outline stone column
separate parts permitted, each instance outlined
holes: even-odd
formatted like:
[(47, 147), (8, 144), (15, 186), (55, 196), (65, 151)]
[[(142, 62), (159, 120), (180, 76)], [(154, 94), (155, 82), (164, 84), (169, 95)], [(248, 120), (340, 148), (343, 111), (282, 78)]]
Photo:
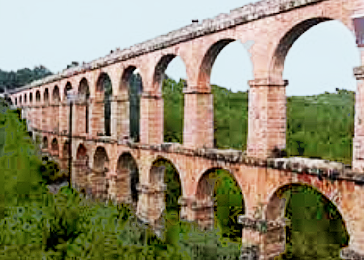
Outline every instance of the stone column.
[(248, 156), (265, 158), (269, 156), (272, 150), (276, 147), (282, 149), (286, 147), (286, 101), (285, 88), (288, 84), (288, 81), (284, 80), (275, 80), (268, 78), (263, 78), (250, 81), (249, 100), (248, 130), (247, 151)]
[(140, 101), (140, 142), (143, 144), (159, 144), (163, 143), (163, 120), (164, 116), (163, 111), (164, 103), (161, 95), (153, 95), (148, 92), (143, 92)]
[(238, 222), (243, 225), (242, 238), (242, 248), (241, 259), (247, 260), (254, 259), (264, 260), (273, 259), (277, 256), (284, 252), (285, 248), (285, 231), (284, 227), (285, 225), (284, 221), (269, 221), (262, 219), (257, 219), (250, 216), (243, 215), (238, 217)]
[(117, 139), (120, 140), (126, 139), (130, 137), (130, 104), (127, 92), (126, 94), (121, 95), (116, 98), (116, 112), (115, 110), (116, 123), (117, 131), (116, 129), (117, 135)]
[(42, 116), (41, 113), (42, 109), (41, 106), (37, 105), (35, 108), (35, 122), (36, 120), (35, 128), (39, 131), (41, 128), (41, 120)]
[(55, 104), (51, 106), (52, 110), (52, 119), (51, 121), (52, 127), (51, 131), (54, 132), (58, 133), (59, 131), (59, 121), (60, 113), (59, 104)]
[(62, 133), (67, 133), (68, 129), (68, 118), (69, 114), (67, 113), (68, 111), (68, 107), (66, 101), (65, 101), (61, 103), (60, 102), (59, 109), (59, 132)]
[(41, 108), (41, 116), (42, 114), (41, 121), (41, 129), (44, 131), (48, 131), (47, 118), (47, 107), (46, 105), (42, 105)]
[(115, 181), (115, 191), (116, 199), (118, 203), (122, 202), (127, 203), (131, 203), (131, 196), (130, 177), (130, 170), (128, 169), (119, 169), (116, 176)]
[(201, 147), (212, 148), (213, 146), (214, 134), (213, 111), (213, 95), (209, 92), (202, 92), (187, 90), (189, 91), (184, 91), (184, 120), (183, 141), (183, 145), (189, 148), (203, 148)]
[(214, 201), (212, 197), (196, 198), (194, 195), (189, 197), (181, 197), (179, 200), (179, 204), (181, 205), (181, 209), (180, 218), (184, 220), (191, 221), (196, 221), (199, 226), (203, 229), (210, 229), (214, 227)]
[(103, 133), (105, 132), (104, 125), (104, 104), (103, 97), (99, 96), (95, 96), (91, 101), (90, 108), (90, 127), (89, 131), (92, 137), (97, 138), (98, 134), (99, 133)]
[(117, 128), (118, 124), (117, 111), (118, 107), (117, 98), (113, 96), (110, 101), (111, 108), (111, 112), (110, 119), (111, 120), (110, 125), (110, 132), (112, 139), (116, 140), (118, 139), (118, 135)]
[(364, 97), (363, 93), (364, 89), (364, 66), (353, 69), (357, 80), (357, 87), (355, 105), (355, 123), (354, 127), (353, 150), (353, 159), (352, 166), (354, 170), (362, 172), (364, 171), (364, 119), (363, 115), (364, 105)]
[(153, 226), (158, 228), (159, 226), (162, 214), (165, 208), (165, 196), (166, 184), (164, 184), (164, 174), (165, 168), (164, 166), (158, 167), (153, 166), (150, 172), (149, 178), (149, 182), (145, 183), (140, 183), (136, 186), (139, 193), (139, 198), (137, 208), (137, 215), (143, 222), (149, 223)]
[(139, 194), (139, 199), (137, 209), (137, 216), (143, 221), (149, 223), (154, 223), (158, 221), (162, 213), (165, 208), (165, 197), (164, 193), (166, 189), (166, 185), (162, 183), (157, 184), (145, 183), (146, 184), (138, 183), (137, 187)]

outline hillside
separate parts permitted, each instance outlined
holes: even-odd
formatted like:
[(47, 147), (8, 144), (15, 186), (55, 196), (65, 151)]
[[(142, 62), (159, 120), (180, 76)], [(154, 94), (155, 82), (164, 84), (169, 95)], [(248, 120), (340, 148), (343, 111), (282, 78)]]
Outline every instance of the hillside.
[[(331, 160), (340, 161), (351, 165), (352, 151), (352, 140), (354, 133), (354, 113), (355, 93), (351, 91), (341, 90), (337, 90), (336, 93), (327, 93), (314, 96), (295, 96), (287, 98), (287, 150), (288, 156), (299, 156), (321, 158)], [(215, 147), (224, 149), (230, 148), (246, 150), (247, 138), (248, 108), (248, 92), (240, 92), (234, 93), (222, 87), (212, 85), (212, 91), (214, 95), (214, 109)], [(183, 80), (177, 82), (169, 78), (164, 81), (163, 89), (165, 126), (164, 128), (165, 134), (165, 141), (182, 142), (183, 118), (183, 99), (182, 90), (185, 83)]]

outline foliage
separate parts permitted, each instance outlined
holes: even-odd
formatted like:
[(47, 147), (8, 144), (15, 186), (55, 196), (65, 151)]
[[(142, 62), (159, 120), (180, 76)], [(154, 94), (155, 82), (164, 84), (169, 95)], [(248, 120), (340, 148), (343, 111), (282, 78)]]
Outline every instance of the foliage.
[(319, 158), (351, 164), (352, 152), (352, 139), (354, 135), (354, 113), (355, 93), (347, 90), (338, 90), (337, 93), (322, 94), (317, 96), (293, 97), (289, 97), (287, 101), (287, 151), (289, 156), (298, 156)]
[(0, 88), (14, 89), (17, 88), (21, 87), (30, 83), (35, 80), (37, 80), (53, 74), (52, 72), (42, 65), (34, 67), (32, 70), (28, 68), (21, 69), (16, 71), (17, 72), (12, 71), (8, 72), (1, 70), (0, 71)]
[[(344, 89), (337, 89), (337, 93), (328, 93), (315, 96), (299, 96), (287, 97), (287, 121), (286, 150), (279, 154), (283, 156), (299, 156), (339, 161), (350, 165), (352, 156), (352, 140), (354, 133), (354, 113), (355, 93)], [(234, 92), (212, 84), (212, 92), (214, 96), (214, 144), (217, 149), (232, 148), (246, 151), (248, 122), (248, 92)], [(185, 84), (184, 79), (177, 82), (168, 77), (164, 82), (163, 88), (164, 106), (164, 141), (182, 143), (183, 123), (183, 95), (182, 90)]]
[(168, 78), (164, 80), (163, 87), (164, 112), (164, 118), (166, 118), (164, 126), (164, 142), (171, 142), (182, 143), (183, 137), (183, 127), (184, 105), (184, 100), (183, 91), (185, 80), (181, 79), (178, 83), (172, 79)]
[(307, 185), (290, 185), (283, 193), (281, 197), (286, 199), (285, 217), (290, 220), (290, 224), (286, 228), (286, 253), (280, 257), (285, 260), (290, 255), (300, 259), (339, 259), (340, 249), (348, 244), (349, 237), (343, 222), (342, 217), (335, 206), (325, 197), (315, 189)]

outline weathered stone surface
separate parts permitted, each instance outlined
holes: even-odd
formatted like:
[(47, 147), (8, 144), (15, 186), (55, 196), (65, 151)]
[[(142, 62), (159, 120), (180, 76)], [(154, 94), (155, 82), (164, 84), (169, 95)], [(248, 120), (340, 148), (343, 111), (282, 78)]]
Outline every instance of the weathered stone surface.
[[(358, 254), (364, 254), (364, 173), (364, 128), (361, 123), (363, 102), (363, 67), (355, 68), (354, 73), (358, 79), (358, 90), (356, 94), (356, 109), (353, 170), (339, 163), (303, 158), (269, 158), (272, 150), (285, 148), (286, 132), (286, 99), (285, 88), (289, 82), (282, 79), (285, 58), (291, 45), (301, 34), (320, 22), (332, 19), (340, 20), (351, 29), (351, 15), (364, 10), (364, 4), (358, 0), (303, 0), (299, 1), (277, 0), (266, 0), (233, 10), (228, 14), (221, 14), (212, 19), (207, 19), (123, 50), (118, 50), (104, 57), (46, 78), (11, 92), (11, 97), (25, 111), (23, 115), (35, 137), (45, 137), (43, 151), (53, 157), (66, 171), (69, 157), (64, 148), (68, 138), (70, 109), (64, 95), (66, 86), (79, 90), (82, 80), (86, 80), (90, 96), (75, 102), (73, 109), (72, 157), (73, 161), (72, 182), (100, 199), (129, 202), (132, 196), (139, 218), (158, 226), (164, 209), (164, 192), (166, 187), (152, 163), (161, 158), (170, 161), (177, 169), (182, 188), (181, 207), (181, 217), (198, 223), (206, 228), (212, 227), (214, 202), (211, 198), (212, 192), (206, 177), (213, 169), (225, 169), (235, 178), (242, 192), (247, 224), (243, 232), (243, 241), (248, 243), (249, 254), (257, 251), (262, 259), (268, 259), (282, 251), (281, 201), (279, 195), (282, 190), (293, 184), (306, 184), (315, 188), (335, 204), (342, 215), (350, 236), (350, 248)], [(250, 50), (255, 79), (249, 82), (251, 87), (249, 91), (248, 144), (247, 151), (213, 149), (213, 98), (210, 85), (210, 75), (213, 63), (220, 50), (233, 40), (254, 41)], [(162, 73), (159, 62), (169, 61), (175, 56), (181, 56), (186, 65), (187, 81), (185, 89), (183, 144), (163, 143), (164, 107), (158, 73)], [(143, 81), (140, 105), (140, 142), (131, 139), (128, 87), (126, 83), (132, 67), (138, 68)], [(103, 93), (97, 86), (102, 73), (109, 75), (112, 84), (111, 111), (111, 136), (105, 136)], [(139, 186), (132, 182), (132, 176), (127, 166), (118, 165), (119, 158), (127, 153), (134, 160), (139, 177)], [(103, 161), (96, 154), (101, 149), (104, 154)], [(50, 96), (44, 99), (46, 88)], [(139, 198), (136, 205), (135, 197)]]

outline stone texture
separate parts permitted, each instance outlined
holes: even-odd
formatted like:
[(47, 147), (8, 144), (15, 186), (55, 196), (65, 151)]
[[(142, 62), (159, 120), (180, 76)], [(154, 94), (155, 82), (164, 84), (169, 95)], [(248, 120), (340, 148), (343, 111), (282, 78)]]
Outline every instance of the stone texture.
[[(153, 225), (159, 225), (163, 213), (165, 184), (158, 179), (152, 163), (160, 157), (169, 160), (178, 171), (182, 186), (181, 217), (196, 222), (207, 228), (211, 227), (213, 205), (210, 194), (206, 188), (204, 174), (215, 168), (226, 169), (234, 176), (243, 193), (246, 217), (253, 222), (267, 223), (267, 234), (247, 225), (242, 235), (246, 255), (257, 253), (261, 259), (267, 259), (282, 251), (282, 226), (270, 225), (282, 216), (281, 201), (278, 195), (281, 188), (295, 183), (303, 183), (314, 187), (334, 203), (342, 215), (350, 236), (349, 255), (364, 254), (364, 173), (364, 130), (362, 122), (363, 96), (363, 67), (356, 68), (354, 72), (358, 82), (356, 97), (355, 135), (353, 153), (353, 170), (345, 169), (334, 163), (312, 160), (267, 158), (274, 147), (285, 148), (286, 126), (286, 103), (285, 88), (288, 83), (282, 79), (285, 58), (290, 47), (301, 34), (320, 22), (332, 19), (339, 20), (352, 31), (351, 15), (364, 11), (363, 1), (355, 0), (265, 0), (233, 10), (228, 13), (190, 25), (157, 38), (74, 68), (69, 69), (11, 92), (11, 98), (27, 111), (23, 113), (34, 136), (47, 136), (49, 146), (42, 151), (49, 153), (66, 171), (68, 154), (62, 153), (67, 139), (70, 109), (63, 95), (67, 85), (77, 89), (83, 79), (87, 80), (90, 96), (88, 101), (89, 117), (89, 130), (86, 134), (86, 106), (81, 100), (73, 106), (73, 157), (72, 183), (86, 190), (89, 195), (105, 200), (109, 198), (118, 201), (130, 201), (131, 191), (130, 171), (118, 167), (118, 158), (125, 153), (130, 153), (136, 163), (139, 174), (139, 199), (136, 207), (138, 216)], [(221, 49), (233, 40), (254, 41), (250, 51), (254, 69), (254, 80), (250, 82), (248, 132), (248, 148), (246, 152), (230, 150), (222, 151), (213, 148), (213, 99), (210, 86), (210, 75), (213, 63)], [(186, 65), (187, 83), (185, 89), (183, 145), (163, 143), (163, 100), (160, 90), (160, 82), (155, 77), (160, 61), (170, 61), (173, 56), (180, 56)], [(132, 67), (138, 68), (143, 81), (143, 91), (140, 103), (140, 143), (129, 140), (129, 100), (122, 77)], [(112, 83), (111, 114), (111, 137), (104, 137), (104, 114), (103, 93), (96, 89), (96, 83), (102, 73), (108, 74)], [(52, 95), (49, 104), (44, 103), (43, 97), (46, 87)], [(102, 148), (106, 155), (102, 162), (95, 154)], [(84, 149), (83, 156), (77, 153)], [(26, 94), (29, 101), (24, 103)], [(57, 93), (62, 94), (59, 100)]]

